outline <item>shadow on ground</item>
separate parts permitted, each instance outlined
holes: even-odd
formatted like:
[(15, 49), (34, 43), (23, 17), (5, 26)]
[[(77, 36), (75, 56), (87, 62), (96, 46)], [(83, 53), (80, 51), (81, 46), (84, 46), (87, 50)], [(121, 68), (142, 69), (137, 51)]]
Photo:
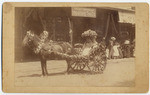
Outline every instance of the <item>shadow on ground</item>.
[[(100, 74), (102, 73), (97, 73), (85, 70), (80, 70), (82, 71), (73, 71), (67, 72), (67, 71), (55, 73), (51, 73), (47, 75), (50, 76), (57, 76), (64, 75), (77, 74), (84, 74), (88, 75), (93, 74), (91, 75), (96, 74)], [(24, 76), (20, 76), (17, 78), (28, 77), (41, 77), (43, 75), (41, 74), (34, 74), (30, 75)]]

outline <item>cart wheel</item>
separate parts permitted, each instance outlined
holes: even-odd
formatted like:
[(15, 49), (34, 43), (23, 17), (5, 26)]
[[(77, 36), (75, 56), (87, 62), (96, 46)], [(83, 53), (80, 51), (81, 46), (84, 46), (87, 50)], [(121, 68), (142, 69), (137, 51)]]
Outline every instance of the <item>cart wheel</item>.
[(99, 73), (103, 73), (104, 70), (106, 66), (107, 61), (105, 56), (98, 56), (98, 55), (94, 57), (88, 64), (88, 68), (93, 72)]
[(80, 71), (84, 69), (85, 67), (85, 62), (81, 61), (70, 61), (70, 66), (72, 70), (76, 71)]

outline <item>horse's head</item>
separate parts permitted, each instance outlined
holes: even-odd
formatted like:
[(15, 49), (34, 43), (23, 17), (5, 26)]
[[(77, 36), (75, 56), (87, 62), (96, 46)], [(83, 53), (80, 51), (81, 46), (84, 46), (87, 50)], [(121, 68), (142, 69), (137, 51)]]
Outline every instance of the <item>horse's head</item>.
[(30, 30), (28, 31), (27, 32), (23, 40), (23, 46), (27, 46), (34, 40), (34, 36), (35, 36), (33, 32)]

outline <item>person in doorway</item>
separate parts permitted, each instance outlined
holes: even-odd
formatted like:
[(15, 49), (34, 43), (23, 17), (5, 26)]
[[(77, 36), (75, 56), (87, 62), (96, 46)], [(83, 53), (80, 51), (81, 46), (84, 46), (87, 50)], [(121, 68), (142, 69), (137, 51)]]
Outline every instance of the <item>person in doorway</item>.
[(131, 44), (131, 56), (134, 57), (135, 57), (135, 39), (134, 39)]
[(113, 54), (114, 50), (113, 49), (114, 43), (116, 40), (116, 38), (115, 37), (111, 37), (111, 39), (109, 41), (109, 45), (108, 46), (109, 52), (108, 59), (109, 59), (113, 58)]
[(113, 59), (116, 59), (121, 58), (120, 49), (120, 44), (117, 42), (115, 42), (113, 48), (113, 52), (114, 50), (113, 55)]
[(131, 51), (130, 53), (131, 48), (130, 41), (129, 40), (125, 40), (123, 46), (122, 45), (123, 53), (123, 57), (125, 58), (129, 58), (131, 55)]

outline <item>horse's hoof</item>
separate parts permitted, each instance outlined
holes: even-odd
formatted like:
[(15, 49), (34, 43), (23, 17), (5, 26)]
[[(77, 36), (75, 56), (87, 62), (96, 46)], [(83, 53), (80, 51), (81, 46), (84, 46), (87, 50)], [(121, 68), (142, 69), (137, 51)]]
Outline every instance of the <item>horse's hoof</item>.
[(42, 79), (44, 77), (48, 77), (48, 75), (41, 75)]

